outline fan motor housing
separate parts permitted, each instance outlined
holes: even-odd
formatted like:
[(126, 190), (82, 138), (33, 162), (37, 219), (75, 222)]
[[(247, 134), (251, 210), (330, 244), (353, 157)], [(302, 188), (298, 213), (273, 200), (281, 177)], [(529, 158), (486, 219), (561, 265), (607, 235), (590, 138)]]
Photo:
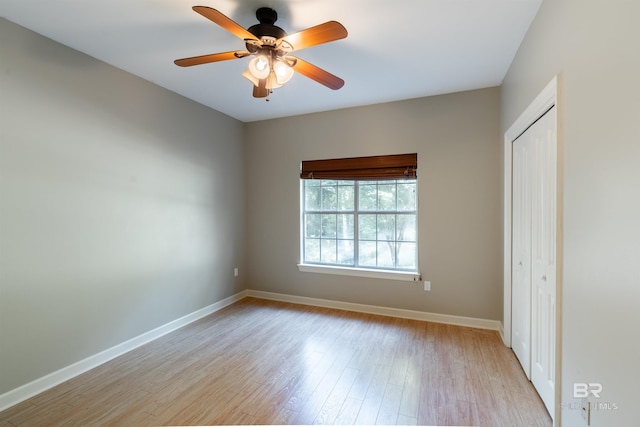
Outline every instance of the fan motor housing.
[(247, 30), (259, 39), (264, 36), (269, 36), (278, 39), (285, 37), (287, 33), (281, 28), (273, 24), (277, 21), (277, 13), (274, 9), (263, 7), (256, 10), (256, 17), (260, 23), (252, 26), (247, 29)]

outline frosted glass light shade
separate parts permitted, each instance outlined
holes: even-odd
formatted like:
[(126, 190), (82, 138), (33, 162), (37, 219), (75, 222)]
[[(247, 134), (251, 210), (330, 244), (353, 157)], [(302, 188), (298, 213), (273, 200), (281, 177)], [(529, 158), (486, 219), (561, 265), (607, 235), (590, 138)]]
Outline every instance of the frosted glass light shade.
[(282, 85), (289, 81), (292, 77), (294, 73), (293, 68), (281, 61), (276, 61), (273, 67), (277, 82)]
[(262, 79), (267, 78), (271, 70), (270, 70), (268, 58), (264, 56), (257, 56), (249, 61), (248, 67), (250, 72), (254, 76), (258, 79)]
[[(282, 86), (277, 80), (277, 79), (272, 71), (266, 79), (265, 86), (266, 89), (270, 90), (278, 88)], [(250, 81), (254, 86), (260, 86), (260, 79), (256, 78), (248, 69), (241, 75)]]

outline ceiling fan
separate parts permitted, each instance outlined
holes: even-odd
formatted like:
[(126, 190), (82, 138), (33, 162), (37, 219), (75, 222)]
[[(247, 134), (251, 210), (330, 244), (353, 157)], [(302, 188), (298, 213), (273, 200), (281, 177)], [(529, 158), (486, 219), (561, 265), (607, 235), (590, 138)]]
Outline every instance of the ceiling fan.
[(217, 10), (206, 6), (194, 6), (193, 10), (240, 38), (244, 40), (246, 49), (205, 55), (174, 60), (175, 65), (185, 67), (252, 56), (244, 76), (253, 83), (253, 96), (257, 98), (266, 98), (274, 89), (282, 86), (292, 77), (295, 71), (333, 90), (339, 89), (345, 84), (342, 79), (322, 69), (291, 54), (295, 51), (347, 37), (347, 31), (339, 22), (331, 21), (289, 35), (281, 28), (274, 25), (277, 19), (277, 11), (266, 7), (259, 8), (255, 13), (259, 23), (245, 29)]

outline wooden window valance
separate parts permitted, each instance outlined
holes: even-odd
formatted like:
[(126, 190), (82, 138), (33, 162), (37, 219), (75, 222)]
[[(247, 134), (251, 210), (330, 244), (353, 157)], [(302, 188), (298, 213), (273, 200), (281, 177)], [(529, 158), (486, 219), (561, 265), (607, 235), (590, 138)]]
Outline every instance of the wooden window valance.
[(417, 153), (410, 154), (390, 155), (322, 160), (302, 161), (300, 179), (327, 179), (360, 180), (409, 179), (416, 179), (417, 175)]

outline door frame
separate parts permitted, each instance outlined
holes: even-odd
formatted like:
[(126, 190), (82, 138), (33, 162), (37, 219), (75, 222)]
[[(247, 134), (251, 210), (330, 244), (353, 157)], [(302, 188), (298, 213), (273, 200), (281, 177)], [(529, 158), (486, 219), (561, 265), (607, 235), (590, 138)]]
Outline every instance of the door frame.
[[(505, 345), (511, 349), (512, 295), (512, 179), (512, 167), (513, 141), (523, 133), (538, 119), (554, 105), (556, 114), (557, 170), (557, 176), (556, 249), (557, 259), (556, 282), (556, 328), (555, 365), (555, 402), (561, 402), (561, 359), (562, 277), (562, 229), (562, 202), (563, 198), (562, 189), (562, 143), (559, 130), (561, 128), (560, 111), (558, 107), (558, 77), (554, 76), (551, 80), (504, 134), (503, 153), (503, 198), (504, 202), (503, 223), (503, 323), (502, 338)], [(559, 425), (561, 405), (556, 404), (553, 416), (554, 425)]]

